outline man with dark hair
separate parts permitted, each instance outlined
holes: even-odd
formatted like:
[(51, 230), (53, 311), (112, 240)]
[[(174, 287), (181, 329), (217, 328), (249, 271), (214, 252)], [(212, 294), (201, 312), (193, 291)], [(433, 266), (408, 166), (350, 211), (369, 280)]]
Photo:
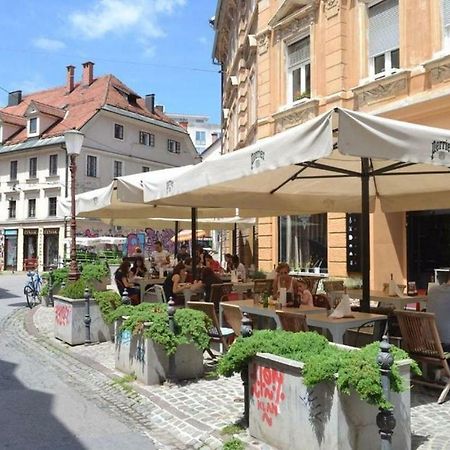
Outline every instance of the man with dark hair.
[(181, 245), (179, 253), (176, 256), (178, 263), (181, 262), (185, 262), (187, 258), (190, 258), (190, 255), (188, 251), (188, 247), (186, 244), (182, 244), (184, 245)]
[(436, 323), (441, 341), (443, 345), (444, 351), (450, 351), (450, 295), (449, 272), (445, 271), (437, 271), (437, 280), (439, 284), (431, 287), (428, 293), (427, 311), (435, 314)]
[(167, 250), (163, 249), (162, 242), (160, 241), (156, 241), (155, 244), (155, 249), (151, 254), (151, 259), (153, 264), (156, 269), (163, 269), (167, 268), (170, 264), (169, 252)]

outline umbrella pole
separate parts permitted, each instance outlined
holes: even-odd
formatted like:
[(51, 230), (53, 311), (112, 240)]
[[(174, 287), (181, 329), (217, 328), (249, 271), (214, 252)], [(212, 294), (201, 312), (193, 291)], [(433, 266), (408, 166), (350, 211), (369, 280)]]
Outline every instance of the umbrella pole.
[(237, 255), (237, 225), (235, 222), (232, 234), (232, 253), (233, 255)]
[(369, 312), (370, 308), (370, 221), (369, 198), (369, 158), (361, 158), (361, 198), (362, 202), (361, 209), (361, 258), (362, 280), (362, 288), (361, 311), (365, 312)]
[(178, 241), (179, 225), (179, 221), (175, 221), (175, 232), (174, 249), (174, 257), (177, 258), (178, 252)]
[(198, 262), (196, 257), (197, 241), (197, 209), (195, 208), (191, 208), (191, 218), (192, 248), (192, 274), (193, 280), (196, 280), (197, 276), (197, 266)]

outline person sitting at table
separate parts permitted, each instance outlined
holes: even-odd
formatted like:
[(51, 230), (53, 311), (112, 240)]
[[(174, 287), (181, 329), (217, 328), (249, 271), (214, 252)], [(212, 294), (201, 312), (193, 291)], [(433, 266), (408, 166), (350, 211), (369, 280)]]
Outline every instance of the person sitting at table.
[(222, 280), (214, 271), (211, 266), (212, 257), (210, 258), (206, 258), (206, 267), (202, 268), (201, 281), (204, 289), (204, 293), (206, 301), (209, 301), (211, 293), (211, 284), (222, 284)]
[(121, 296), (122, 296), (125, 289), (127, 290), (132, 305), (136, 305), (140, 303), (140, 292), (139, 288), (134, 287), (132, 280), (133, 275), (130, 270), (130, 263), (124, 260), (116, 271), (114, 276), (117, 287)]
[(143, 277), (147, 275), (147, 267), (146, 269), (144, 258), (141, 256), (136, 256), (135, 259), (134, 263), (131, 269), (130, 270), (133, 275), (137, 277)]
[(449, 274), (448, 272), (440, 271), (437, 274), (437, 280), (439, 284), (431, 287), (428, 293), (427, 308), (427, 312), (435, 313), (435, 320), (444, 351), (450, 351), (450, 293)]
[(312, 294), (309, 289), (307, 283), (304, 279), (300, 279), (296, 282), (298, 287), (297, 292), (299, 300), (300, 305), (303, 305), (314, 306), (313, 298)]
[(225, 256), (225, 271), (228, 273), (230, 273), (233, 268), (233, 255), (229, 253), (226, 253)]
[(215, 260), (214, 259), (212, 255), (208, 254), (205, 257), (205, 265), (206, 267), (210, 267), (214, 272), (218, 272), (222, 271), (222, 267), (221, 267), (219, 262)]
[(235, 270), (239, 279), (240, 280), (245, 281), (246, 279), (246, 269), (243, 263), (241, 263), (239, 258), (237, 255), (233, 255), (235, 256), (232, 256), (232, 264), (233, 270)]
[(155, 249), (151, 254), (151, 258), (153, 265), (157, 270), (162, 269), (166, 269), (170, 264), (169, 252), (167, 250), (163, 249), (162, 242), (160, 241), (156, 241), (155, 244)]
[(201, 246), (197, 246), (196, 249), (196, 256), (195, 254), (196, 259), (196, 263), (198, 267), (205, 267), (206, 265), (206, 263), (205, 258), (207, 254), (203, 249)]
[(199, 290), (202, 286), (201, 282), (195, 281), (192, 283), (186, 283), (187, 272), (185, 264), (182, 261), (175, 266), (172, 273), (167, 276), (164, 282), (163, 286), (164, 292), (168, 302), (171, 297), (175, 304), (176, 305), (184, 305), (185, 301), (184, 299), (183, 292), (186, 289)]
[(188, 258), (190, 258), (190, 254), (189, 254), (187, 245), (186, 244), (182, 244), (184, 245), (181, 245), (180, 250), (176, 256), (177, 262), (186, 262), (184, 261)]
[(294, 305), (298, 288), (297, 281), (292, 277), (289, 274), (290, 269), (288, 263), (282, 262), (278, 264), (276, 269), (276, 273), (275, 277), (273, 281), (273, 296), (278, 299), (279, 293), (280, 288), (286, 288), (287, 300), (288, 305)]

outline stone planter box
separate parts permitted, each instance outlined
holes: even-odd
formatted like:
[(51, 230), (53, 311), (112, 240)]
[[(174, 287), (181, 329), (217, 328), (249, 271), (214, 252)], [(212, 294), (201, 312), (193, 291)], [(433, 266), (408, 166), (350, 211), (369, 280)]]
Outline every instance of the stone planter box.
[[(380, 450), (380, 439), (376, 422), (377, 408), (361, 400), (355, 392), (348, 395), (339, 393), (334, 383), (322, 383), (310, 390), (304, 385), (301, 373), (302, 363), (269, 354), (258, 354), (249, 365), (250, 400), (249, 431), (252, 436), (280, 450), (325, 450), (329, 449), (344, 450)], [(397, 422), (393, 435), (392, 448), (396, 450), (411, 450), (410, 409), (410, 394), (409, 390), (399, 394), (392, 393), (391, 401), (394, 405), (394, 414)], [(410, 376), (409, 359), (399, 364), (401, 373), (408, 387)]]
[[(151, 339), (143, 337), (142, 333), (133, 336), (129, 330), (119, 331), (120, 323), (116, 321), (115, 360), (115, 368), (127, 374), (135, 374), (138, 380), (144, 384), (149, 385), (161, 384), (168, 378), (169, 370), (169, 357), (161, 345), (156, 343)], [(204, 373), (203, 360), (203, 352), (197, 348), (194, 344), (184, 344), (179, 346), (175, 354), (175, 360), (176, 376), (178, 380), (195, 379), (202, 377)]]
[[(70, 299), (62, 296), (54, 295), (55, 329), (55, 337), (71, 345), (85, 344), (85, 325), (84, 321), (85, 315), (85, 299)], [(90, 315), (91, 319), (90, 332), (90, 336), (91, 342), (102, 342), (112, 340), (113, 336), (113, 326), (105, 323), (103, 319), (98, 305), (95, 300), (91, 298), (90, 305)]]

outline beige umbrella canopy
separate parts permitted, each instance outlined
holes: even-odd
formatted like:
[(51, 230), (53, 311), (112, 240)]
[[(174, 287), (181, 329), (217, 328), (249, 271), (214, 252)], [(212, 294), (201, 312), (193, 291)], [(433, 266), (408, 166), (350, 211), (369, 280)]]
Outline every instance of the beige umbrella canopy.
[[(183, 230), (178, 233), (178, 241), (182, 242), (191, 241), (192, 239), (192, 234), (191, 230)], [(197, 238), (197, 239), (202, 238), (206, 236), (206, 232), (203, 230), (197, 230), (196, 234)], [(174, 235), (171, 239), (172, 243), (173, 242), (175, 241), (175, 237)]]

